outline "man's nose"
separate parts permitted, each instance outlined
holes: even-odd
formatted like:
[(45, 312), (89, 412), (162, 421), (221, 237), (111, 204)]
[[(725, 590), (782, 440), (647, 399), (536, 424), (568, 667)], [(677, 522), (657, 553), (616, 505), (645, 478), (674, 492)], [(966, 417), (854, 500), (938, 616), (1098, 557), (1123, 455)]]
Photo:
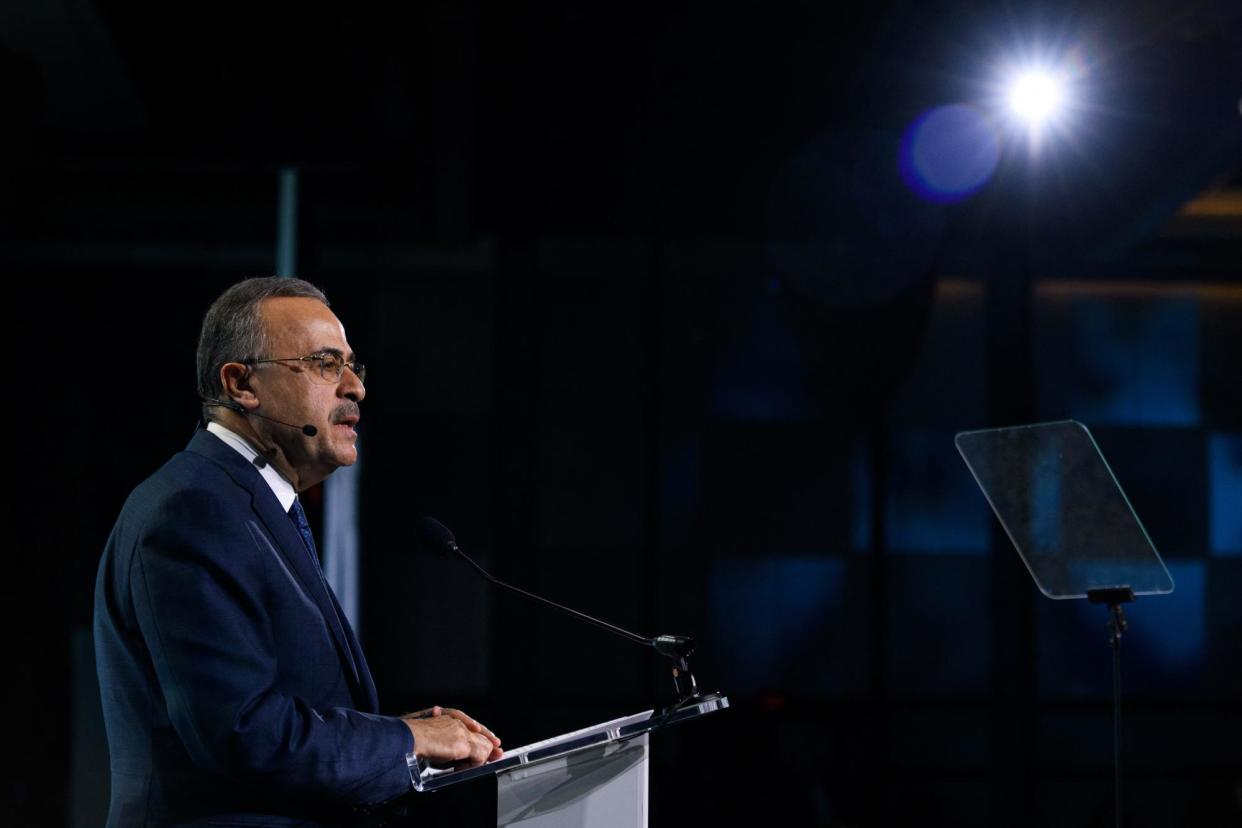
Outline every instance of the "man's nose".
[(355, 402), (359, 402), (365, 397), (366, 393), (365, 387), (359, 377), (347, 363), (342, 369), (342, 373), (340, 382), (338, 386), (338, 394)]

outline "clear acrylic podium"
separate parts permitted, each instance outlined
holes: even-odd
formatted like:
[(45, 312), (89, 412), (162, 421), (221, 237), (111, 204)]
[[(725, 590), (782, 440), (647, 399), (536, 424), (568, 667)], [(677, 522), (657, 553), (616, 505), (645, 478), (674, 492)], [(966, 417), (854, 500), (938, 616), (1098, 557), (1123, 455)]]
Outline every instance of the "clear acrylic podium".
[(423, 770), (414, 790), (423, 794), (483, 776), (497, 777), (497, 825), (530, 828), (645, 828), (647, 822), (649, 735), (666, 727), (700, 718), (730, 706), (727, 697), (712, 694), (665, 712), (649, 711), (606, 722), (505, 752), (504, 758), (478, 767), (459, 771)]

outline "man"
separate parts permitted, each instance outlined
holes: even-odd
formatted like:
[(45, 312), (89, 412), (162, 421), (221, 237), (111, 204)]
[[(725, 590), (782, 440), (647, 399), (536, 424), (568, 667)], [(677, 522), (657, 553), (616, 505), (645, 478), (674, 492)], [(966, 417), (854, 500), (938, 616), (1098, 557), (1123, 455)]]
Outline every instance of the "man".
[(322, 292), (299, 279), (251, 279), (229, 288), (206, 313), (198, 346), (198, 388), (208, 426), (195, 434), (188, 447), (132, 492), (107, 542), (96, 581), (94, 627), (98, 671), (111, 760), (112, 796), (108, 825), (300, 825), (342, 822), (364, 805), (387, 801), (408, 791), (419, 760), (470, 765), (500, 757), (499, 739), (465, 713), (439, 707), (398, 718), (379, 715), (375, 688), (359, 643), (322, 574), (298, 494), (354, 460), (364, 374)]

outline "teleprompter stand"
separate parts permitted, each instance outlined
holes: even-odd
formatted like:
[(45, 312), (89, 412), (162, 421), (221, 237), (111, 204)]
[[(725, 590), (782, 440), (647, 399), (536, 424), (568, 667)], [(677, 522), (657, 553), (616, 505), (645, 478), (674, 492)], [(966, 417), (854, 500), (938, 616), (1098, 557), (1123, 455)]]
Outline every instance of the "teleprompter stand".
[(959, 433), (955, 439), (956, 446), (1041, 592), (1053, 599), (1082, 599), (1108, 607), (1113, 669), (1114, 791), (1116, 827), (1121, 828), (1123, 811), (1120, 706), (1120, 643), (1127, 624), (1122, 607), (1140, 595), (1166, 595), (1174, 589), (1173, 580), (1086, 426), (1071, 420), (1065, 421)]
[(1109, 612), (1109, 641), (1112, 651), (1113, 693), (1114, 777), (1115, 823), (1117, 828), (1121, 828), (1123, 808), (1121, 747), (1121, 668), (1120, 651), (1122, 634), (1129, 628), (1121, 605), (1135, 601), (1134, 591), (1129, 586), (1106, 588), (1093, 588), (1086, 591), (1089, 603), (1106, 605)]

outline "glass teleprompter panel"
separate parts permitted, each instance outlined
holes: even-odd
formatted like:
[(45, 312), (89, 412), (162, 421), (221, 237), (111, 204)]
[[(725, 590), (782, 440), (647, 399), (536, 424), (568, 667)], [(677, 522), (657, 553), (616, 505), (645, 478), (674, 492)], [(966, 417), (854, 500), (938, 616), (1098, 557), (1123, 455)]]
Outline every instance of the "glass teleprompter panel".
[(958, 433), (954, 443), (1043, 594), (1058, 599), (1086, 597), (1089, 590), (1130, 586), (1135, 595), (1166, 594), (1173, 590), (1172, 578), (1091, 435), (1083, 423), (1066, 421)]

